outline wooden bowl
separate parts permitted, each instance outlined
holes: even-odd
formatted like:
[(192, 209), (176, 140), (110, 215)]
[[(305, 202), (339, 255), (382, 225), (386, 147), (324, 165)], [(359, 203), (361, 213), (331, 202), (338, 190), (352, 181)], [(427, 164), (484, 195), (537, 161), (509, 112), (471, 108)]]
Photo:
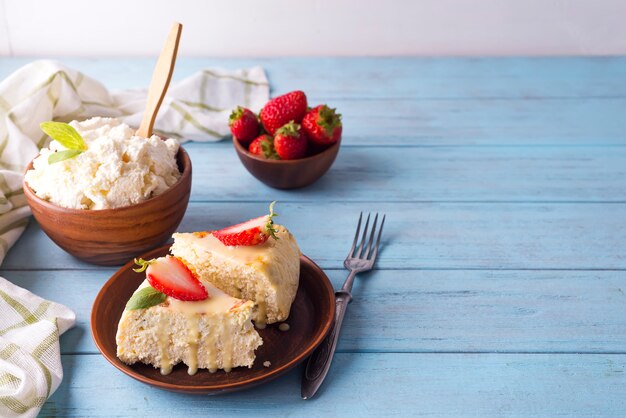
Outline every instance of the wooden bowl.
[[(101, 265), (118, 265), (126, 263), (130, 259), (165, 242), (176, 229), (183, 217), (190, 197), (192, 170), (191, 161), (185, 150), (181, 146), (176, 158), (181, 175), (178, 181), (163, 193), (138, 204), (119, 208), (98, 210), (68, 209), (49, 202), (38, 197), (24, 180), (23, 187), (28, 203), (35, 218), (45, 233), (58, 245), (72, 255), (90, 263)], [(25, 170), (32, 169), (32, 160)]]
[(331, 166), (335, 160), (339, 150), (341, 140), (319, 153), (312, 156), (294, 160), (269, 160), (252, 154), (237, 140), (233, 138), (233, 144), (238, 155), (245, 168), (255, 177), (262, 182), (271, 187), (282, 189), (293, 189), (307, 186), (313, 183), (325, 174)]

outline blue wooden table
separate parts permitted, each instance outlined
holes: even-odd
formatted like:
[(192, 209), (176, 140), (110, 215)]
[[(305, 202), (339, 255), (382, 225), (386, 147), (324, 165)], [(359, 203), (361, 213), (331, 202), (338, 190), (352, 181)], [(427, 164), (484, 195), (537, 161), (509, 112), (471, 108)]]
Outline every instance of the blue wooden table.
[[(180, 78), (208, 65), (235, 68), (260, 64), (267, 69), (274, 94), (303, 88), (312, 103), (327, 102), (344, 114), (344, 143), (332, 171), (312, 187), (295, 191), (275, 191), (256, 181), (241, 166), (230, 143), (186, 144), (195, 168), (190, 208), (179, 229), (186, 231), (212, 229), (259, 215), (271, 200), (279, 200), (281, 219), (298, 237), (302, 250), (325, 269), (337, 288), (347, 274), (342, 268), (359, 211), (381, 211), (387, 214), (384, 247), (375, 271), (358, 279), (335, 360), (326, 383), (313, 401), (300, 400), (300, 369), (261, 387), (233, 394), (209, 397), (170, 393), (147, 387), (118, 372), (100, 356), (90, 337), (89, 316), (94, 295), (115, 270), (78, 262), (54, 245), (33, 221), (5, 260), (0, 275), (40, 295), (65, 304), (77, 312), (77, 326), (61, 338), (65, 378), (59, 389), (45, 405), (42, 416), (162, 416), (173, 415), (234, 416), (486, 416), (625, 415), (626, 400), (626, 58), (493, 59), (180, 59), (174, 77)], [(155, 59), (63, 59), (65, 63), (103, 81), (110, 88), (147, 86)], [(29, 59), (0, 59), (1, 79)]]

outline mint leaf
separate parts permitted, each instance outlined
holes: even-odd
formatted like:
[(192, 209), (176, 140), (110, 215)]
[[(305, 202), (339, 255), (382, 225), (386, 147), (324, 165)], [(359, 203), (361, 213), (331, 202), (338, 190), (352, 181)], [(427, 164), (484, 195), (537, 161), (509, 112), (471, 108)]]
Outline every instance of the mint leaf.
[(132, 310), (143, 309), (160, 304), (166, 299), (166, 295), (158, 291), (150, 286), (148, 286), (140, 290), (133, 295), (126, 305), (126, 310)]
[(85, 151), (80, 150), (70, 149), (69, 150), (65, 150), (56, 152), (48, 156), (48, 164), (52, 164), (71, 158), (75, 157), (75, 156), (80, 154)]
[(87, 146), (83, 139), (80, 135), (73, 127), (66, 123), (49, 121), (41, 123), (40, 126), (41, 130), (53, 139), (60, 143), (61, 145), (70, 150), (87, 150)]

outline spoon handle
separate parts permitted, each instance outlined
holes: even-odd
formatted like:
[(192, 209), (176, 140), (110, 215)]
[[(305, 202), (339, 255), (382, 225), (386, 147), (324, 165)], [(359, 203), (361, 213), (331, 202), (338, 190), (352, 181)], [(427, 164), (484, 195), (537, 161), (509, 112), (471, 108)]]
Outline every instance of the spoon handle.
[(175, 64), (179, 42), (182, 30), (182, 24), (178, 23), (174, 23), (167, 38), (156, 65), (154, 71), (148, 92), (147, 101), (142, 121), (136, 135), (146, 138), (151, 137), (156, 116), (170, 83)]

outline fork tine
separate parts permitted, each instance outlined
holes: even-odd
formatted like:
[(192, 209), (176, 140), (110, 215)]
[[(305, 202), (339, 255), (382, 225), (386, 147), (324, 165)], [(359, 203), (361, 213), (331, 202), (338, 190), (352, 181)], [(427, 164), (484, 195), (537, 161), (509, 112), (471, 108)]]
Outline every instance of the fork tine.
[(359, 218), (356, 231), (354, 240), (348, 256), (348, 258), (354, 257), (353, 256), (354, 250), (355, 250), (359, 235), (361, 224), (363, 214), (361, 211)]
[(374, 262), (377, 256), (378, 251), (382, 233), (386, 216), (387, 215), (383, 215), (383, 216), (380, 227), (375, 247), (370, 259), (373, 263)]
[(367, 259), (370, 253), (374, 239), (377, 223), (378, 218), (378, 214), (377, 212), (373, 222), (370, 237), (367, 246), (363, 255), (363, 258)]
[(366, 223), (363, 230), (363, 235), (355, 254), (354, 253), (354, 257), (359, 258), (361, 258), (361, 255), (367, 235), (369, 222), (371, 213), (370, 215), (368, 212), (368, 216), (366, 220)]

